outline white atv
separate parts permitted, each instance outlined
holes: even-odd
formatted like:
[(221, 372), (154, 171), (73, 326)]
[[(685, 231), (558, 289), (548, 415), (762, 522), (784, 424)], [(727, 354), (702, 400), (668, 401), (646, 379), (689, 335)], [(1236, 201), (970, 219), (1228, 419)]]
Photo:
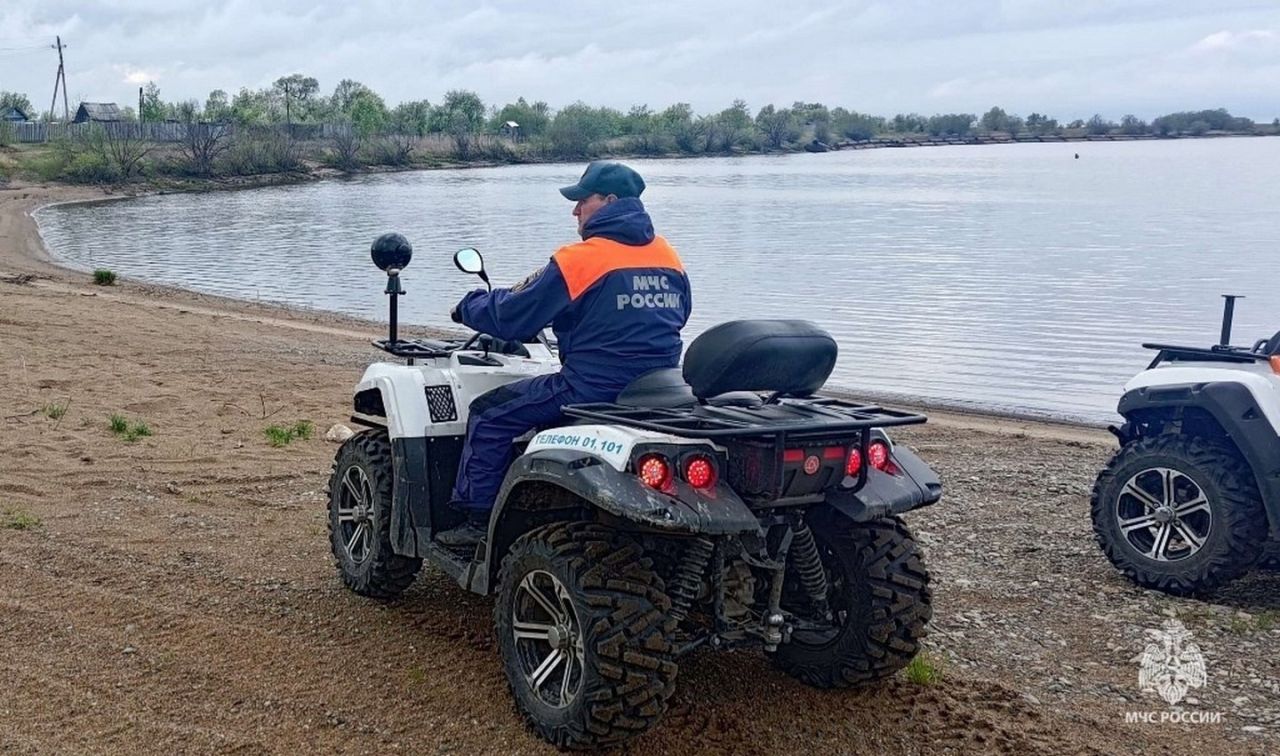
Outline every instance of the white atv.
[(1143, 344), (1158, 353), (1150, 365), (1127, 384), (1117, 410), (1127, 421), (1119, 428), (1111, 428), (1122, 446), (1098, 477), (1092, 495), (1091, 511), (1096, 539), (1113, 564), (1139, 585), (1178, 595), (1209, 592), (1255, 566), (1280, 567), (1280, 408), (1280, 332), (1247, 348), (1229, 346), (1235, 296), (1227, 296), (1219, 345), (1206, 348)]
[[(494, 615), (500, 652), (516, 706), (534, 730), (556, 746), (582, 748), (615, 744), (644, 731), (660, 718), (674, 689), (678, 657), (695, 649), (758, 648), (770, 653), (783, 670), (816, 687), (839, 687), (874, 682), (904, 667), (917, 652), (931, 614), (929, 578), (918, 547), (898, 515), (939, 500), (942, 488), (936, 475), (910, 450), (892, 444), (882, 428), (926, 422), (924, 416), (813, 396), (835, 366), (836, 344), (814, 325), (797, 321), (737, 321), (715, 327), (691, 343), (684, 366), (642, 375), (611, 404), (565, 406), (566, 426), (540, 430), (519, 444), (480, 545), (450, 548), (433, 539), (464, 519), (449, 504), (473, 398), (504, 383), (560, 369), (547, 339), (520, 345), (477, 336), (466, 342), (398, 339), (395, 329), (399, 274), (412, 255), (404, 237), (388, 234), (374, 242), (373, 261), (389, 274), (391, 337), (373, 344), (408, 364), (373, 363), (355, 389), (353, 422), (368, 426), (338, 450), (328, 490), (331, 543), (341, 578), (357, 594), (382, 598), (396, 597), (410, 585), (425, 559), (477, 594), (497, 593)], [(488, 281), (479, 253), (470, 248), (455, 255), (456, 266)]]

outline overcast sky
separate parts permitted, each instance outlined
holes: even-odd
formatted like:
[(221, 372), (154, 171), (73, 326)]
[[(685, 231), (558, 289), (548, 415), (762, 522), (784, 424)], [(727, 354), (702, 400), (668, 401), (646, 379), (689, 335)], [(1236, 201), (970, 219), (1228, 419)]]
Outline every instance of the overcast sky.
[(358, 79), (394, 102), (424, 98), (437, 103), (448, 88), (470, 88), (495, 105), (523, 96), (559, 107), (577, 101), (623, 108), (642, 103), (657, 109), (684, 100), (700, 113), (721, 109), (739, 97), (754, 109), (770, 102), (816, 101), (884, 115), (900, 112), (980, 112), (996, 104), (1023, 116), (1035, 110), (1064, 120), (1100, 112), (1113, 120), (1129, 112), (1145, 118), (1175, 110), (1226, 107), (1237, 114), (1268, 120), (1280, 115), (1280, 3), (1275, 0), (915, 0), (828, 2), (761, 0), (633, 0), (629, 2), (426, 0), (307, 0), (195, 2), (172, 0), (4, 0), (0, 5), (0, 89), (26, 92), (38, 109), (48, 108), (58, 59), (46, 45), (62, 34), (73, 109), (77, 99), (136, 103), (138, 84), (155, 80), (165, 99), (204, 98), (210, 90), (266, 87), (280, 75), (299, 72), (318, 78), (325, 94), (342, 78)]

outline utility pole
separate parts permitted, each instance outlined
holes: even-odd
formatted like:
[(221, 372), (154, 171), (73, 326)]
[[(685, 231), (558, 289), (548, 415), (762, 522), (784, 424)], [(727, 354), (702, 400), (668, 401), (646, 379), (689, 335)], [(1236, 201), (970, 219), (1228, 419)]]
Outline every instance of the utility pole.
[(291, 125), (290, 92), (290, 85), (287, 81), (283, 87), (284, 91), (286, 108), (286, 123), (287, 127)]
[(143, 89), (140, 85), (138, 99), (139, 97), (138, 120), (139, 124), (144, 123), (143, 112), (144, 114), (143, 105), (144, 101), (143, 96)]
[(55, 79), (55, 83), (50, 111), (50, 122), (54, 117), (54, 111), (56, 107), (56, 103), (59, 84), (62, 88), (64, 104), (64, 122), (69, 121), (69, 108), (67, 100), (68, 99), (65, 71), (64, 62), (62, 53), (64, 46), (61, 42), (60, 36), (56, 36), (56, 45), (50, 46), (58, 51), (59, 65)]

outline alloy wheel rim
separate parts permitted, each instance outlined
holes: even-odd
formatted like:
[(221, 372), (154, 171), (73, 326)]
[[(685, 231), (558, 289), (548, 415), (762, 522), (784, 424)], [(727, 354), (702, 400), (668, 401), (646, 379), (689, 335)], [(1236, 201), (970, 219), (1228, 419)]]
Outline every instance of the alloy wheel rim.
[(1187, 559), (1200, 551), (1206, 543), (1213, 526), (1213, 518), (1209, 500), (1198, 483), (1185, 473), (1172, 468), (1158, 467), (1141, 470), (1125, 483), (1116, 501), (1117, 524), (1128, 545), (1145, 558), (1158, 562), (1175, 562)]
[(516, 659), (519, 670), (534, 695), (544, 704), (557, 709), (569, 706), (581, 692), (585, 666), (585, 658), (582, 628), (571, 598), (563, 583), (548, 571), (534, 570), (526, 574), (517, 586), (512, 607), (512, 622)]
[(337, 511), (338, 524), (347, 557), (356, 565), (363, 564), (369, 557), (374, 526), (373, 517), (373, 492), (368, 476), (360, 465), (352, 465), (343, 473)]

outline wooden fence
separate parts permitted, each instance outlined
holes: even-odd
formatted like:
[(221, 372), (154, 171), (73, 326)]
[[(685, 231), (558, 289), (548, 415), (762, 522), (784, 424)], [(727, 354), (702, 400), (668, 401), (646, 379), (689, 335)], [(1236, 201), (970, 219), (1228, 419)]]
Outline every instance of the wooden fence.
[[(30, 123), (10, 123), (14, 141), (25, 143), (42, 143), (64, 139), (79, 140), (89, 136), (94, 128), (99, 128), (112, 135), (153, 142), (180, 142), (186, 140), (188, 128), (186, 124), (175, 122), (151, 123), (109, 122), (70, 124)], [(258, 128), (287, 132), (296, 139), (318, 139), (329, 138), (351, 127), (344, 124), (294, 124)], [(199, 124), (204, 129), (219, 128), (233, 134), (236, 128), (234, 124)]]
[[(0, 129), (7, 129), (12, 136), (10, 140), (23, 143), (42, 143), (64, 139), (81, 140), (91, 135), (95, 126), (113, 135), (153, 142), (181, 142), (187, 139), (187, 125), (179, 122), (149, 123), (110, 122), (73, 124), (25, 123), (0, 123)], [(287, 134), (295, 140), (328, 140), (351, 132), (351, 124), (283, 124), (241, 127), (230, 123), (200, 124), (201, 129), (224, 129), (227, 134), (233, 135), (241, 131), (260, 134), (267, 132)], [(454, 139), (448, 134), (432, 133), (415, 139), (416, 146), (427, 151), (448, 152), (454, 148)], [(511, 143), (511, 138), (488, 134), (470, 135), (473, 147), (482, 149), (498, 143)]]

